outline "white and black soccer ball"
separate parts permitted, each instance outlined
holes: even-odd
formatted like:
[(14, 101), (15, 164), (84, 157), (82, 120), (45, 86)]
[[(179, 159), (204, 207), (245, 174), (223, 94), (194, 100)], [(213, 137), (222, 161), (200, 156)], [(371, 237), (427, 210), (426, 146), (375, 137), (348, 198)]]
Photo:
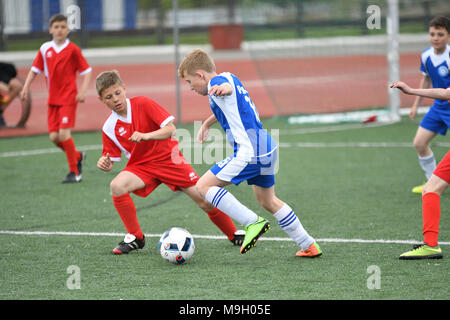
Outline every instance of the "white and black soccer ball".
[(159, 247), (162, 258), (172, 263), (177, 264), (182, 264), (187, 262), (192, 256), (195, 250), (195, 245), (194, 240), (191, 234), (186, 229), (177, 227), (173, 227), (168, 230), (164, 232), (159, 241)]

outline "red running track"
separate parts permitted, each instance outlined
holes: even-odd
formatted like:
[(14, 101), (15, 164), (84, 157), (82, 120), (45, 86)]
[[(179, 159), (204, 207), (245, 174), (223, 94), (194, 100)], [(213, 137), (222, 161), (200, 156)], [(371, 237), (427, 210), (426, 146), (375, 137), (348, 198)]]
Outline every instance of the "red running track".
[[(347, 111), (373, 107), (383, 107), (388, 105), (388, 83), (386, 58), (378, 56), (345, 56), (341, 57), (320, 57), (289, 59), (216, 61), (217, 72), (228, 71), (237, 75), (246, 87), (256, 105), (261, 117), (271, 117), (277, 115), (293, 115), (303, 113), (323, 113)], [(115, 69), (119, 71), (127, 88), (128, 97), (142, 95), (150, 97), (176, 116), (175, 71), (173, 62), (159, 64), (93, 65), (93, 78), (102, 71)], [(0, 129), (0, 137), (6, 137), (43, 134), (47, 134), (47, 90), (44, 78), (41, 74), (36, 78), (31, 87), (33, 97), (31, 114), (25, 128)], [(110, 111), (98, 100), (92, 79), (91, 88), (88, 92), (86, 102), (78, 104), (76, 125), (73, 131), (87, 131), (100, 130)], [(211, 114), (207, 98), (190, 91), (188, 86), (181, 80), (181, 121), (185, 123), (204, 120)], [(401, 79), (413, 86), (417, 86), (420, 80), (419, 61), (418, 54), (401, 54)], [(7, 123), (16, 123), (20, 116), (20, 102), (14, 101), (4, 114)], [(414, 97), (402, 95), (402, 107), (410, 107)], [(20, 68), (19, 73), (25, 78), (29, 68)], [(424, 101), (424, 105), (430, 105), (430, 100)]]

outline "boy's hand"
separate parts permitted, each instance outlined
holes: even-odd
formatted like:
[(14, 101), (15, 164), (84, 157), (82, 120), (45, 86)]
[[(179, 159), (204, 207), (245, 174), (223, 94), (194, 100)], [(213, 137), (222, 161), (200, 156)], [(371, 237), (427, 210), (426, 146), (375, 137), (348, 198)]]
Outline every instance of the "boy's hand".
[(209, 95), (214, 95), (218, 97), (220, 97), (230, 95), (232, 94), (233, 90), (230, 84), (226, 83), (224, 83), (220, 85), (215, 85), (211, 87), (209, 91)]
[(395, 81), (397, 82), (393, 82), (390, 86), (390, 88), (396, 88), (402, 91), (403, 93), (407, 94), (411, 94), (411, 88), (405, 83), (401, 81)]
[(113, 166), (113, 162), (111, 160), (109, 156), (109, 154), (108, 152), (106, 156), (101, 156), (98, 161), (97, 163), (97, 167), (102, 170), (105, 171), (111, 171)]
[(83, 103), (84, 101), (85, 103), (86, 95), (87, 94), (80, 92), (79, 92), (76, 97), (76, 101), (79, 102)]
[(142, 141), (146, 141), (150, 139), (148, 133), (143, 133), (136, 131), (135, 131), (129, 139), (131, 141), (136, 143), (140, 143)]
[(24, 87), (20, 93), (19, 98), (20, 96), (20, 99), (24, 101), (27, 98), (28, 94), (28, 88), (26, 87)]
[(197, 134), (197, 140), (199, 143), (203, 143), (204, 142), (208, 139), (209, 135), (209, 130), (210, 128), (208, 126), (202, 125), (200, 129)]
[(409, 115), (410, 119), (413, 120), (414, 120), (417, 114), (418, 108), (418, 106), (414, 105), (413, 105), (410, 110)]

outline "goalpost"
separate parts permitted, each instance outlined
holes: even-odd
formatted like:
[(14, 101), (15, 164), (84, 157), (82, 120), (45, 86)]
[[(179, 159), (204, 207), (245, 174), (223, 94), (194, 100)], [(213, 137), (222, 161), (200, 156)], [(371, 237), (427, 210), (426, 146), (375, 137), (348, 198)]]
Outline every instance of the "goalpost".
[[(400, 79), (399, 52), (399, 8), (398, 0), (388, 0), (387, 23), (388, 49), (387, 50), (389, 84)], [(398, 90), (387, 89), (389, 98), (389, 105), (391, 121), (400, 121), (400, 94)]]

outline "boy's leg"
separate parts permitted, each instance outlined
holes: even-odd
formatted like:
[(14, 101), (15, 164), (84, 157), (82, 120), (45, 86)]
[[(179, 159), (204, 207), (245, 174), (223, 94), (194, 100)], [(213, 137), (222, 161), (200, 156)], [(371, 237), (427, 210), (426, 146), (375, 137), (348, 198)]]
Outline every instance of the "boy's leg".
[(230, 193), (226, 190), (221, 187), (223, 187), (230, 184), (230, 182), (219, 180), (211, 171), (207, 171), (199, 180), (196, 186), (201, 196), (214, 206), (245, 227), (257, 221), (258, 217), (255, 213), (242, 204)]
[(68, 106), (48, 106), (48, 121), (49, 137), (51, 141), (65, 152), (69, 169), (69, 173), (62, 183), (73, 182), (81, 182), (81, 167), (86, 155), (76, 150), (74, 141), (71, 135), (71, 127), (73, 127), (75, 120), (75, 114), (76, 106), (72, 107)]
[(82, 158), (82, 154), (76, 149), (74, 141), (71, 135), (71, 130), (67, 128), (59, 129), (59, 144), (66, 154), (67, 162), (68, 162), (69, 172), (73, 172), (77, 175), (80, 174), (78, 166), (78, 161)]
[[(436, 161), (433, 153), (429, 146), (430, 143), (437, 133), (429, 129), (419, 126), (414, 139), (413, 144), (416, 150), (418, 156), (418, 160), (419, 164), (423, 171), (427, 180), (430, 178), (433, 172), (436, 168)], [(430, 127), (434, 127), (438, 121), (434, 120), (433, 116), (434, 112), (431, 112), (423, 121), (423, 125)], [(413, 188), (411, 192), (418, 194), (422, 194), (423, 184)], [(435, 130), (441, 130), (437, 126)]]
[(199, 179), (196, 186), (202, 197), (203, 197), (213, 205), (245, 227), (246, 233), (240, 252), (245, 253), (253, 247), (260, 236), (270, 229), (270, 225), (266, 219), (262, 218), (242, 204), (230, 193), (221, 187), (231, 184), (229, 182), (218, 179), (210, 170)]
[(180, 188), (187, 195), (203, 210), (207, 213), (209, 218), (227, 237), (231, 242), (235, 243), (233, 240), (235, 239), (237, 230), (235, 225), (230, 217), (208, 202), (201, 197), (195, 186), (187, 188)]
[[(122, 171), (111, 182), (110, 187), (112, 195), (113, 203), (123, 223), (128, 234), (123, 242), (120, 243), (113, 251), (113, 253), (118, 254), (127, 253), (132, 250), (141, 248), (145, 245), (144, 236), (137, 219), (136, 209), (133, 201), (129, 193), (135, 190), (141, 189), (145, 187), (145, 184), (139, 177), (132, 173), (127, 171)], [(127, 243), (127, 236), (129, 241)]]
[(442, 258), (442, 252), (438, 244), (440, 213), (441, 213), (440, 206), (440, 196), (444, 190), (448, 187), (448, 183), (438, 177), (433, 175), (424, 187), (424, 193), (422, 197), (422, 208), (423, 228), (424, 244), (414, 246), (413, 250), (404, 253), (400, 255), (399, 259), (404, 260), (427, 259), (437, 259)]
[(423, 233), (424, 237), (424, 244), (420, 245), (414, 246), (413, 250), (404, 253), (398, 258), (403, 260), (420, 259), (438, 259), (443, 257), (441, 249), (438, 245), (439, 223), (441, 210), (440, 209), (440, 195), (448, 188), (450, 180), (450, 152), (448, 152), (441, 161), (431, 177), (427, 182), (424, 187), (422, 198)]
[(311, 236), (307, 232), (294, 212), (291, 207), (276, 197), (274, 186), (266, 188), (255, 185), (253, 185), (253, 190), (256, 198), (260, 204), (276, 218), (281, 228), (303, 249), (298, 254), (298, 256), (307, 257), (315, 257), (320, 256), (322, 252)]

